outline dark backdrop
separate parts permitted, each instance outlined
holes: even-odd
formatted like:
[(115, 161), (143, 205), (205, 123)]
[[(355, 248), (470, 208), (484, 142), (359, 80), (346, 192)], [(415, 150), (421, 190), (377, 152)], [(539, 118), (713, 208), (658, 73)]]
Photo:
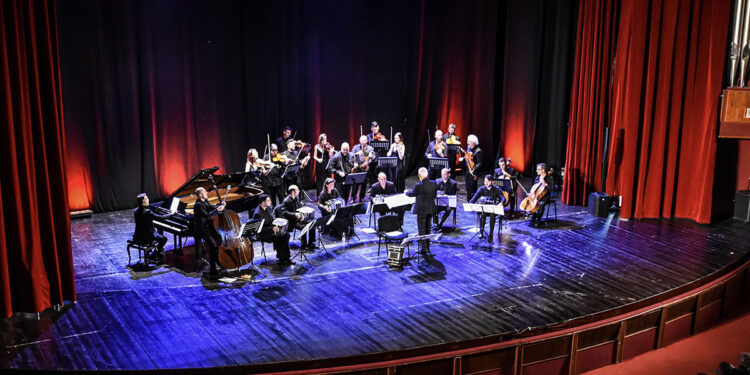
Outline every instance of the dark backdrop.
[[(171, 192), (199, 168), (217, 165), (227, 172), (242, 170), (248, 147), (264, 148), (267, 133), (275, 139), (284, 125), (291, 125), (304, 140), (313, 143), (321, 131), (338, 147), (342, 141), (355, 141), (361, 124), (367, 133), (369, 121), (378, 120), (384, 133), (402, 131), (406, 138), (409, 169), (422, 165), (427, 130), (444, 129), (453, 121), (464, 140), (471, 132), (479, 136), (488, 168), (496, 155), (517, 146), (524, 156), (519, 166), (530, 171), (527, 160), (558, 162), (562, 154), (569, 96), (571, 60), (570, 51), (574, 43), (577, 2), (417, 1), (271, 1), (136, 1), (59, 1), (58, 12), (67, 153), (67, 167), (70, 207), (109, 210), (133, 206), (135, 194), (143, 191), (159, 196)], [(514, 132), (503, 132), (511, 118), (525, 117)], [(522, 59), (513, 58), (520, 49), (527, 52)], [(531, 105), (516, 105), (518, 96)]]

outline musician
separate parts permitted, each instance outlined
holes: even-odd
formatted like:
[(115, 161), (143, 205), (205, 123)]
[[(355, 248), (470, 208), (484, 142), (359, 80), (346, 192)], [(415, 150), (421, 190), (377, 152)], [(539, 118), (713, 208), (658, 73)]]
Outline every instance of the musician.
[(505, 179), (510, 181), (510, 186), (508, 190), (509, 194), (509, 216), (512, 217), (515, 211), (516, 201), (517, 173), (509, 164), (509, 162), (504, 158), (500, 158), (498, 161), (498, 167), (494, 171), (493, 177), (496, 179)]
[[(329, 215), (334, 213), (334, 209), (331, 205), (331, 201), (337, 198), (341, 198), (341, 197), (338, 191), (335, 187), (335, 180), (329, 177), (325, 181), (323, 190), (318, 194), (318, 208), (323, 216)], [(353, 230), (353, 225), (352, 218), (342, 218), (336, 217), (331, 224), (331, 229), (333, 229), (335, 237), (340, 237), (344, 232), (351, 237)]]
[(371, 123), (371, 132), (367, 135), (367, 139), (368, 143), (372, 143), (373, 140), (378, 140), (382, 141), (386, 140), (385, 136), (381, 133), (379, 131), (379, 125), (376, 120)]
[[(474, 194), (469, 203), (481, 203), (483, 202), (487, 204), (505, 204), (505, 198), (499, 188), (495, 187), (492, 183), (492, 175), (485, 175), (484, 185)], [(490, 216), (490, 224), (488, 242), (493, 243), (492, 239), (494, 231), (494, 226), (497, 218), (497, 214), (486, 213), (482, 213), (480, 217), (480, 228), (482, 228), (482, 234), (487, 216)], [(502, 229), (502, 217), (500, 217), (498, 228), (499, 228), (499, 233)], [(483, 197), (487, 197), (482, 199), (479, 199)]]
[(323, 133), (318, 136), (318, 143), (314, 146), (313, 153), (313, 158), (316, 162), (315, 167), (316, 191), (320, 192), (324, 186), (324, 181), (331, 175), (327, 171), (328, 164), (335, 151), (333, 147), (328, 142), (327, 135)]
[[(448, 128), (448, 133), (444, 134), (443, 139), (446, 144), (453, 145), (461, 145), (461, 138), (455, 132), (457, 127), (455, 123), (451, 123)], [(449, 166), (452, 172), (456, 170), (456, 151), (452, 151), (449, 147), (446, 152), (448, 160)]]
[(311, 158), (309, 154), (304, 158), (300, 159), (299, 160), (298, 155), (300, 151), (296, 149), (296, 141), (292, 139), (288, 140), (286, 145), (287, 149), (282, 153), (287, 161), (287, 166), (291, 166), (299, 163), (299, 168), (295, 173), (289, 172), (284, 178), (284, 183), (286, 187), (293, 185), (301, 186), (301, 180), (302, 170), (304, 169)]
[(259, 159), (257, 150), (255, 148), (251, 148), (247, 154), (247, 160), (245, 170), (245, 172), (252, 172), (253, 176), (250, 182), (261, 184), (265, 184), (265, 180), (272, 166), (272, 163)]
[(350, 185), (344, 185), (345, 180), (347, 175), (349, 175), (354, 167), (354, 156), (349, 152), (350, 148), (348, 142), (342, 143), (340, 151), (335, 155), (329, 164), (328, 172), (334, 175), (336, 187), (339, 192), (348, 202), (347, 198), (349, 197), (352, 186)]
[(538, 163), (536, 167), (537, 176), (535, 177), (534, 184), (541, 183), (546, 192), (537, 198), (538, 206), (537, 211), (531, 216), (531, 226), (539, 226), (541, 223), (541, 218), (543, 215), (550, 198), (550, 193), (555, 188), (553, 176), (547, 172), (547, 167), (545, 163)]
[(405, 191), (405, 177), (404, 173), (405, 157), (405, 150), (406, 150), (403, 136), (401, 132), (397, 132), (394, 136), (394, 143), (392, 143), (387, 154), (388, 157), (395, 156), (398, 158), (395, 168), (388, 169), (389, 175), (389, 180), (394, 182), (397, 191)]
[[(304, 215), (296, 211), (305, 206), (299, 197), (299, 188), (295, 185), (293, 185), (288, 188), (288, 195), (280, 205), (280, 212), (289, 222), (290, 227), (295, 227), (299, 229), (304, 228), (309, 222), (304, 221)], [(301, 246), (302, 250), (312, 249), (315, 245), (315, 231), (310, 229), (301, 239)]]
[[(432, 216), (435, 212), (435, 201), (438, 189), (436, 183), (428, 179), (428, 170), (423, 167), (418, 170), (418, 175), (420, 182), (416, 184), (413, 190), (406, 192), (407, 196), (416, 197), (415, 206), (415, 212), (417, 216), (418, 231), (419, 235), (425, 235), (430, 234), (430, 229), (432, 221)], [(425, 253), (429, 252), (430, 245), (429, 240), (422, 242), (422, 251)]]
[(264, 181), (264, 190), (271, 198), (274, 206), (284, 198), (282, 186), (281, 172), (285, 166), (286, 159), (281, 156), (278, 152), (278, 148), (276, 144), (270, 144), (270, 159), (274, 164), (266, 174), (266, 177)]
[[(145, 192), (137, 195), (137, 201), (138, 207), (134, 210), (135, 228), (133, 235), (133, 241), (138, 244), (149, 244), (156, 241), (157, 245), (156, 253), (150, 254), (146, 254), (146, 257), (156, 255), (162, 254), (167, 241), (166, 237), (156, 232), (153, 222), (154, 219), (167, 219), (176, 212), (174, 211), (168, 214), (159, 214), (153, 211), (149, 207), (149, 199)], [(173, 253), (182, 257), (182, 250), (176, 249)]]
[(279, 228), (272, 225), (275, 217), (271, 208), (271, 200), (269, 196), (262, 193), (259, 197), (259, 206), (254, 210), (253, 219), (264, 219), (263, 225), (257, 236), (260, 241), (273, 243), (273, 247), (277, 254), (277, 265), (291, 265), (296, 264), (290, 258), (289, 241), (290, 237), (289, 233), (279, 234)]
[(194, 205), (194, 234), (196, 242), (196, 257), (200, 259), (204, 257), (203, 246), (204, 243), (209, 249), (209, 271), (207, 275), (208, 279), (214, 280), (218, 278), (219, 271), (216, 267), (218, 256), (218, 248), (222, 242), (222, 238), (215, 228), (211, 218), (222, 212), (225, 208), (225, 202), (215, 207), (209, 203), (206, 189), (202, 187), (197, 187), (195, 192), (197, 199)]
[[(387, 196), (397, 194), (396, 186), (391, 182), (387, 180), (387, 175), (381, 171), (378, 175), (378, 181), (370, 187), (370, 193), (371, 199), (377, 196)], [(405, 211), (405, 207), (397, 207), (390, 211), (397, 214), (401, 223), (403, 223), (403, 219)], [(381, 215), (388, 213), (387, 206), (382, 205), (374, 207), (375, 212)]]
[[(450, 177), (451, 170), (448, 168), (444, 168), (441, 172), (441, 179), (436, 181), (438, 188), (438, 194), (449, 195), (456, 195), (457, 186), (456, 182), (452, 179)], [(437, 206), (437, 213), (445, 211), (441, 220), (438, 221), (438, 216), (440, 215), (435, 214), (435, 224), (437, 225), (437, 229), (441, 230), (443, 225), (446, 220), (455, 209), (456, 208), (445, 206)]]
[(469, 168), (469, 160), (465, 157), (461, 157), (459, 161), (467, 161), (467, 167), (465, 173), (466, 199), (469, 200), (473, 197), (477, 187), (478, 172), (481, 171), (482, 153), (478, 139), (475, 135), (472, 134), (467, 137), (467, 151), (466, 149), (467, 157), (470, 152), (471, 154), (471, 161), (474, 165), (474, 168)]
[(282, 136), (278, 137), (275, 141), (276, 146), (277, 144), (277, 149), (281, 150), (285, 150), (287, 146), (288, 141), (293, 139), (292, 136), (292, 128), (289, 126), (285, 126), (283, 130), (282, 131)]
[(358, 184), (353, 187), (352, 188), (355, 193), (356, 202), (358, 203), (364, 198), (365, 192), (364, 186), (368, 185), (374, 180), (373, 175), (375, 168), (372, 168), (373, 162), (377, 161), (377, 156), (372, 147), (368, 145), (368, 138), (364, 135), (360, 137), (359, 143), (352, 148), (351, 153), (353, 154), (355, 163), (354, 170), (356, 172), (367, 172), (366, 178), (362, 184)]

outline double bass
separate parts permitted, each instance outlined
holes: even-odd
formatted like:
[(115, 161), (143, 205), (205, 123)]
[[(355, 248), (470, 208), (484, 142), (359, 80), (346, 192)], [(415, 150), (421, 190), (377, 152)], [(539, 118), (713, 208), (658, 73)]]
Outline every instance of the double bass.
[[(222, 237), (222, 242), (218, 249), (218, 261), (220, 265), (226, 269), (235, 269), (252, 262), (254, 254), (252, 243), (249, 239), (242, 237), (240, 232), (241, 226), (241, 222), (238, 214), (231, 210), (224, 209), (221, 213), (212, 218), (214, 226)], [(227, 197), (231, 186), (227, 188), (227, 193), (222, 200), (218, 190), (214, 182), (214, 189), (219, 199), (224, 203)]]
[[(539, 200), (547, 194), (547, 190), (544, 184), (544, 179), (542, 178), (539, 182), (533, 185), (531, 189), (527, 193), (524, 188), (524, 190), (527, 194), (526, 198), (522, 201), (520, 205), (520, 209), (530, 214), (534, 213), (538, 210), (539, 204)], [(521, 186), (523, 190), (523, 186), (521, 185)]]

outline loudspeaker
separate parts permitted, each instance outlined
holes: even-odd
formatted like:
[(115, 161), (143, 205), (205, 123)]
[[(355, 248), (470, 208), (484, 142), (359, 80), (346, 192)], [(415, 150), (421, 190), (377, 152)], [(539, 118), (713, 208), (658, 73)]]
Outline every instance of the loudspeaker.
[(600, 217), (604, 218), (608, 217), (611, 197), (605, 193), (593, 192), (589, 194), (588, 201), (588, 210), (590, 214)]
[(734, 218), (746, 222), (746, 223), (750, 221), (750, 190), (737, 191), (734, 210)]

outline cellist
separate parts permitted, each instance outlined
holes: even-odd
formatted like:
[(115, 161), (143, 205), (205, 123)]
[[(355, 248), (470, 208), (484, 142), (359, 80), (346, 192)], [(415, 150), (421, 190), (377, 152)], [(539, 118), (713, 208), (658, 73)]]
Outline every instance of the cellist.
[(537, 177), (536, 175), (534, 182), (535, 187), (538, 183), (539, 185), (534, 191), (533, 187), (529, 194), (536, 194), (538, 207), (531, 217), (530, 226), (538, 226), (541, 222), (541, 218), (545, 212), (546, 206), (550, 198), (550, 192), (554, 187), (554, 181), (552, 175), (547, 172), (547, 167), (545, 163), (539, 163), (536, 166)]

